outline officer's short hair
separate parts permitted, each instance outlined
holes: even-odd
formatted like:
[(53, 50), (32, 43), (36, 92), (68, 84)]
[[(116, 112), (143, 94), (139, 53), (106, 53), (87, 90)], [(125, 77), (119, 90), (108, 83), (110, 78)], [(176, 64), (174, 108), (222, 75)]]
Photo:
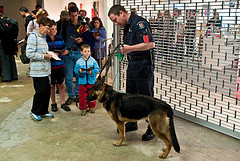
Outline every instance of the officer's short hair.
[(110, 9), (108, 13), (108, 17), (109, 16), (112, 14), (119, 16), (120, 15), (120, 11), (124, 11), (122, 12), (127, 13), (126, 9), (122, 6), (120, 5), (113, 5)]
[(82, 46), (81, 44), (80, 51), (83, 51), (83, 49), (91, 49), (91, 47), (87, 44), (83, 44)]
[(69, 14), (76, 12), (79, 13), (79, 9), (77, 7), (73, 6), (74, 7), (70, 7), (68, 10)]
[(29, 12), (27, 8), (25, 7), (21, 7), (19, 10), (19, 11), (27, 13)]

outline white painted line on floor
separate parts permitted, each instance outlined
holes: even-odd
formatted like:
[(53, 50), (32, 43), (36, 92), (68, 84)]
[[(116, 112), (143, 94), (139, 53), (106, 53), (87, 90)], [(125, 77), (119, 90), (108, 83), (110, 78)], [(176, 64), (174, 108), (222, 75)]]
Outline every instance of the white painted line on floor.
[(3, 88), (8, 87), (12, 88), (13, 86), (13, 88), (18, 87), (24, 87), (24, 85), (4, 85), (0, 87)]
[(0, 102), (11, 102), (12, 100), (7, 97), (2, 97), (4, 98), (0, 98)]

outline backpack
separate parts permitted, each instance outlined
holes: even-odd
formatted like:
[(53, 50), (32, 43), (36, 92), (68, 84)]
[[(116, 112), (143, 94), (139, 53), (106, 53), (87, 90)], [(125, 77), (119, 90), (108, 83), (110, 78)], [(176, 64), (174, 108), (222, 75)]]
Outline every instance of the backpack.
[[(27, 43), (26, 43), (22, 45), (21, 48), (21, 52), (20, 59), (23, 64), (29, 64), (30, 63), (30, 59), (27, 57), (26, 52)], [(35, 33), (31, 33), (34, 34), (36, 37), (37, 40), (37, 37)]]
[(1, 39), (17, 39), (18, 35), (18, 30), (19, 32), (18, 26), (18, 22), (16, 20), (6, 17), (2, 17), (4, 18), (0, 19), (0, 31)]
[(22, 45), (21, 48), (21, 52), (20, 59), (23, 64), (29, 64), (30, 63), (30, 59), (26, 56), (26, 49), (27, 43), (26, 43)]

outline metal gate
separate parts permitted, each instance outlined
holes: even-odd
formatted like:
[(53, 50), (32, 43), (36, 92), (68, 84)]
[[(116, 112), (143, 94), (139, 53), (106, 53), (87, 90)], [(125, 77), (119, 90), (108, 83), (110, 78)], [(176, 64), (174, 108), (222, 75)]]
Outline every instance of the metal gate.
[[(240, 67), (238, 65), (240, 41), (240, 17), (239, 1), (199, 0), (121, 0), (120, 4), (124, 6), (128, 12), (132, 11), (136, 11), (138, 15), (142, 16), (150, 22), (155, 40), (155, 71), (154, 96), (163, 100), (171, 105), (176, 115), (202, 125), (234, 137), (240, 139), (240, 110), (238, 96), (240, 100), (240, 91), (239, 87), (240, 77), (239, 73)], [(119, 73), (118, 86), (120, 91), (125, 91), (127, 60), (119, 66)], [(121, 29), (118, 34), (120, 42), (121, 40)]]

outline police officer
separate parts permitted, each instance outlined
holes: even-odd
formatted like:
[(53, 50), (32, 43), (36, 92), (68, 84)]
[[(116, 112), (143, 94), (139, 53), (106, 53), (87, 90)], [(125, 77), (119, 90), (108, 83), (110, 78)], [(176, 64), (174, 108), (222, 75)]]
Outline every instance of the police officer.
[[(127, 93), (136, 94), (141, 94), (146, 95), (153, 96), (154, 76), (153, 51), (154, 43), (154, 39), (151, 32), (151, 28), (149, 23), (144, 18), (139, 16), (133, 11), (130, 15), (123, 6), (119, 5), (115, 5), (110, 8), (108, 14), (109, 18), (115, 25), (119, 25), (122, 28), (124, 28), (124, 37), (123, 35), (124, 44), (121, 48), (122, 54), (127, 54), (128, 62), (129, 62), (127, 71), (126, 90)], [(143, 135), (141, 140), (146, 141), (153, 139), (155, 136), (152, 131), (149, 125), (147, 131)], [(136, 130), (138, 129), (137, 122), (128, 122), (125, 126), (126, 132)]]

